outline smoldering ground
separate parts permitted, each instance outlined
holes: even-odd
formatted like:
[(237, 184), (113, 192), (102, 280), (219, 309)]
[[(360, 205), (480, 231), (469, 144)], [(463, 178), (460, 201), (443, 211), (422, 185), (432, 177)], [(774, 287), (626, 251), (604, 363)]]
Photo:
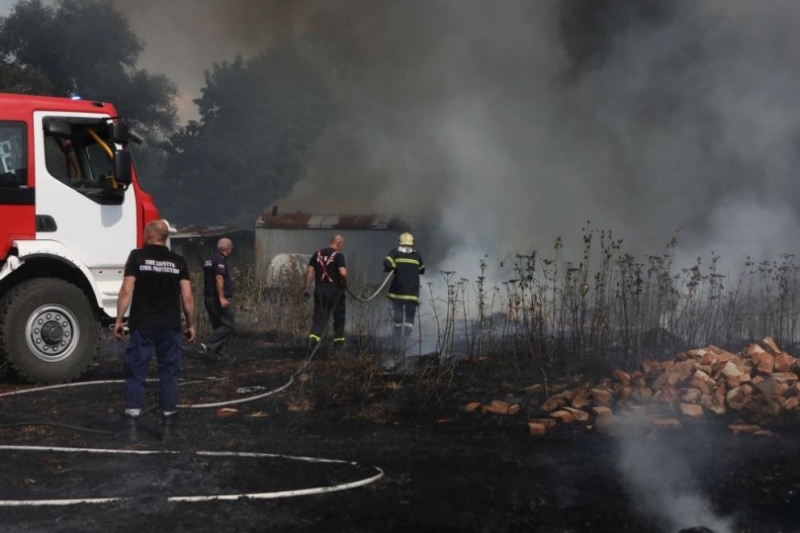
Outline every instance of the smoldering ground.
[[(723, 428), (707, 431), (695, 424), (648, 441), (626, 461), (618, 462), (618, 441), (587, 432), (580, 423), (559, 425), (544, 438), (531, 438), (524, 418), (464, 413), (465, 401), (503, 397), (508, 389), (496, 385), (519, 375), (517, 371), (485, 380), (486, 367), (461, 365), (454, 378), (460, 395), (438, 408), (412, 403), (412, 378), (397, 381), (397, 376), (374, 376), (371, 403), (366, 405), (323, 393), (328, 387), (339, 388), (343, 361), (315, 360), (309, 370), (312, 379), (281, 394), (237, 405), (238, 412), (221, 418), (213, 409), (188, 409), (181, 412), (180, 433), (171, 440), (159, 442), (156, 416), (147, 415), (143, 430), (135, 443), (109, 432), (90, 433), (42, 425), (2, 427), (4, 467), (0, 476), (0, 502), (105, 497), (124, 499), (106, 504), (21, 506), (0, 505), (3, 531), (184, 531), (188, 532), (233, 531), (454, 531), (473, 532), (522, 531), (673, 532), (684, 525), (716, 527), (697, 513), (679, 517), (642, 508), (643, 493), (666, 487), (671, 495), (694, 495), (709, 513), (731, 518), (737, 531), (767, 532), (792, 531), (797, 523), (795, 495), (800, 485), (797, 436), (789, 432), (773, 439), (733, 437)], [(265, 350), (257, 338), (238, 339), (237, 365), (205, 365), (195, 358), (185, 357), (184, 376), (192, 380), (215, 377), (211, 383), (183, 387), (181, 401), (198, 402), (236, 397), (238, 387), (258, 385), (275, 389), (303, 358), (286, 350)], [(3, 422), (25, 416), (112, 431), (124, 402), (120, 383), (61, 389), (3, 398)], [(385, 470), (385, 477), (375, 484), (350, 491), (274, 500), (247, 499), (193, 503), (167, 502), (167, 496), (231, 494), (287, 490), (340, 483), (373, 475), (372, 464)], [(354, 461), (343, 470), (336, 465), (316, 466), (282, 460), (197, 456), (196, 450), (271, 453)], [(150, 455), (62, 453), (58, 451), (8, 450), (8, 445), (166, 451)], [(121, 378), (119, 357), (105, 350), (87, 379)], [(291, 400), (309, 394), (319, 401), (312, 410), (296, 412), (287, 407)], [(148, 405), (156, 405), (156, 391), (149, 387)], [(477, 384), (467, 377), (474, 371), (485, 375)], [(18, 387), (3, 382), (0, 393)], [(678, 502), (656, 499), (660, 504), (673, 506)]]
[(721, 1), (606, 0), (592, 3), (512, 0), (501, 4), (480, 1), (388, 2), (350, 0), (293, 3), (209, 0), (200, 2), (117, 2), (152, 48), (149, 61), (166, 71), (186, 72), (186, 84), (200, 82), (198, 70), (235, 52), (254, 54), (285, 39), (296, 41), (310, 63), (317, 65), (339, 112), (313, 146), (303, 175), (281, 208), (315, 211), (424, 215), (437, 220), (455, 248), (474, 243), (478, 254), (549, 246), (557, 235), (577, 237), (584, 221), (615, 230), (636, 252), (657, 253), (681, 226), (681, 253), (689, 258), (714, 251), (735, 262), (744, 256), (773, 257), (796, 246), (797, 209), (790, 200), (798, 194), (796, 141), (800, 117), (795, 104), (800, 73), (794, 59), (800, 40), (793, 28), (800, 15), (800, 6), (789, 0), (778, 0), (757, 8), (745, 0)]
[[(706, 527), (717, 533), (732, 533), (732, 519), (719, 516), (714, 510), (713, 504), (700, 487), (700, 480), (703, 476), (703, 464), (696, 455), (693, 462), (673, 443), (655, 438), (628, 436), (618, 441), (618, 470), (624, 481), (624, 485), (632, 503), (644, 514), (663, 524), (665, 533), (695, 527)], [(706, 442), (711, 441), (711, 436), (703, 433), (702, 428), (695, 436)], [(707, 452), (701, 446), (699, 456)]]

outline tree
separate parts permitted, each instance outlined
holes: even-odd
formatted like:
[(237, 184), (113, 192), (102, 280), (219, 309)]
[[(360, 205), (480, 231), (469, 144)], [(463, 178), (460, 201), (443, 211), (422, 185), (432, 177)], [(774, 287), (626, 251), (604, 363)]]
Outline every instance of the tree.
[(202, 96), (195, 101), (199, 109), (201, 120), (189, 124), (171, 138), (171, 153), (166, 173), (154, 193), (171, 221), (183, 223), (221, 223), (250, 225), (265, 206), (286, 194), (303, 170), (306, 150), (319, 136), (333, 114), (330, 99), (315, 67), (302, 53), (303, 48), (296, 41), (277, 45), (257, 57), (216, 64), (206, 75)]
[(27, 94), (44, 95), (52, 94), (54, 91), (53, 85), (46, 75), (40, 70), (34, 67), (25, 67), (13, 63), (0, 61), (0, 92), (6, 92)]
[(132, 30), (125, 18), (106, 3), (98, 0), (58, 0), (52, 7), (39, 0), (19, 0), (7, 17), (0, 17), (0, 91), (66, 96), (76, 94), (87, 99), (113, 102), (139, 132), (147, 137), (158, 137), (174, 131), (177, 121), (174, 99), (177, 93), (176, 85), (163, 75), (150, 73), (135, 66), (143, 50), (143, 43)]

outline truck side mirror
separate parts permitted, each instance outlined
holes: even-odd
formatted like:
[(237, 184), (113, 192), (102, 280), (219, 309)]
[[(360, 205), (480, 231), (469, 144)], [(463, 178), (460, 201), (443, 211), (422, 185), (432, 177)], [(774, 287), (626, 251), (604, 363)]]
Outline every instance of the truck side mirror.
[(46, 123), (46, 129), (47, 133), (54, 137), (65, 138), (72, 138), (72, 128), (70, 124), (66, 122), (62, 121), (55, 120), (51, 120)]
[(115, 150), (113, 162), (114, 170), (114, 175), (117, 182), (129, 185), (132, 180), (132, 161), (131, 152), (128, 150)]
[(116, 144), (127, 145), (130, 141), (131, 137), (129, 128), (127, 124), (119, 120), (116, 120), (109, 125), (109, 134), (112, 141)]

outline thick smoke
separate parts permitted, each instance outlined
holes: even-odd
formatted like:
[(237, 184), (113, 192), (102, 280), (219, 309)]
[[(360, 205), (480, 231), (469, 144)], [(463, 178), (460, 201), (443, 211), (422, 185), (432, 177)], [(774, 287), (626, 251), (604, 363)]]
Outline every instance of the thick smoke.
[(288, 35), (301, 35), (310, 55), (325, 71), (341, 117), (315, 143), (305, 175), (281, 205), (281, 209), (422, 216), (437, 221), (457, 248), (496, 253), (546, 247), (559, 235), (576, 241), (586, 219), (595, 227), (614, 229), (632, 252), (659, 253), (679, 226), (685, 254), (716, 252), (731, 258), (775, 256), (796, 247), (797, 208), (796, 149), (800, 110), (795, 104), (800, 78), (798, 63), (800, 3), (780, 0), (757, 6), (749, 0), (609, 0), (590, 2), (506, 0), (498, 3), (473, 0), (404, 1), (344, 0), (309, 2), (191, 0), (165, 2), (149, 1), (118, 3), (148, 43), (148, 57), (181, 83), (215, 60), (263, 49)]

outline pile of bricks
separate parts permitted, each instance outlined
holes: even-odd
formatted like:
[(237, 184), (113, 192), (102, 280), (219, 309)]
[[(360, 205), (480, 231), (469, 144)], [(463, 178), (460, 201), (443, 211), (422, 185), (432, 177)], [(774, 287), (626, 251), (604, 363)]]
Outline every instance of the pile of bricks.
[[(624, 434), (673, 429), (692, 419), (700, 419), (706, 416), (718, 416), (737, 421), (728, 425), (734, 433), (749, 433), (768, 436), (772, 433), (762, 427), (800, 413), (800, 385), (798, 379), (800, 364), (796, 358), (781, 350), (771, 338), (767, 337), (735, 354), (712, 345), (679, 353), (672, 360), (664, 362), (647, 361), (631, 374), (618, 369), (609, 377), (593, 383), (587, 382), (553, 391), (538, 405), (528, 409), (528, 413), (539, 413), (539, 418), (528, 418), (531, 435), (544, 435), (557, 424), (582, 423), (602, 434)], [(514, 414), (515, 406), (496, 401), (491, 405), (469, 404), (466, 409), (496, 414)], [(533, 385), (524, 392), (542, 391), (541, 385)]]

